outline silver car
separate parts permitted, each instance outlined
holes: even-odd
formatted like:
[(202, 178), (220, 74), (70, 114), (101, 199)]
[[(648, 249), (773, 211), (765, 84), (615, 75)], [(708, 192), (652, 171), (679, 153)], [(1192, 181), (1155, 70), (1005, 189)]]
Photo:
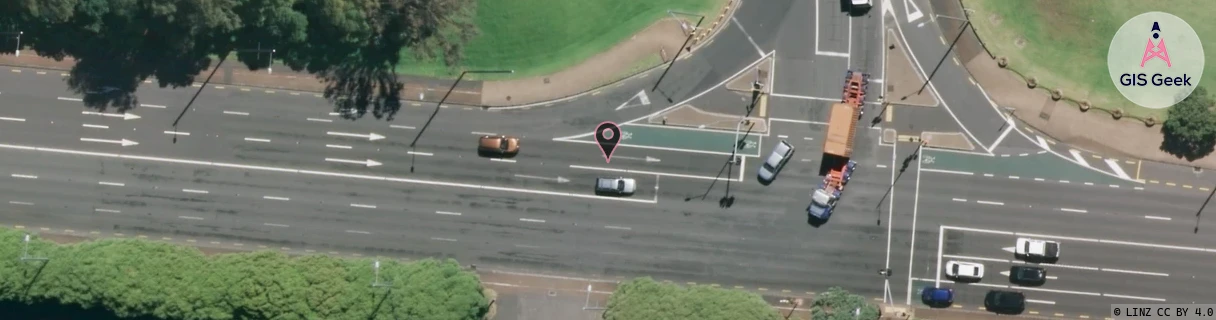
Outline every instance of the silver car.
[(636, 189), (636, 181), (631, 178), (618, 177), (616, 178), (597, 178), (595, 184), (595, 191), (599, 194), (606, 194), (624, 196), (632, 195)]
[(772, 152), (768, 158), (762, 163), (758, 171), (758, 177), (760, 182), (766, 184), (772, 182), (777, 174), (794, 154), (794, 148), (784, 140), (782, 140), (774, 147)]

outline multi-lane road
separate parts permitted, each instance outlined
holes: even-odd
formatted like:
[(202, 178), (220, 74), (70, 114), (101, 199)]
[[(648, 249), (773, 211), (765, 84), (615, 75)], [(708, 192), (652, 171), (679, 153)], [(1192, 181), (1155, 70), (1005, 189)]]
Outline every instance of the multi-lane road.
[[(27, 69), (0, 75), (0, 216), (5, 224), (129, 235), (163, 236), (377, 255), (454, 257), (466, 264), (601, 277), (651, 276), (675, 281), (719, 284), (793, 295), (837, 286), (896, 304), (919, 305), (914, 291), (929, 284), (955, 287), (960, 297), (954, 308), (976, 310), (985, 290), (1010, 287), (1001, 272), (1019, 263), (1009, 251), (1018, 236), (1061, 241), (1064, 255), (1041, 288), (1011, 287), (1032, 299), (1026, 314), (1072, 318), (1103, 316), (1107, 304), (1147, 302), (1188, 303), (1211, 295), (1211, 280), (1201, 269), (1216, 253), (1216, 245), (1201, 236), (1213, 227), (1198, 214), (1208, 193), (1196, 188), (1172, 188), (1142, 183), (1156, 175), (1186, 176), (1185, 170), (1146, 163), (1115, 162), (1083, 157), (1067, 146), (1050, 143), (999, 114), (958, 64), (944, 63), (928, 87), (943, 100), (935, 120), (966, 133), (981, 150), (962, 152), (880, 142), (885, 123), (858, 129), (854, 159), (861, 164), (832, 220), (817, 228), (806, 223), (807, 196), (817, 182), (827, 105), (838, 99), (845, 69), (865, 70), (881, 85), (884, 50), (878, 33), (890, 29), (904, 37), (921, 73), (931, 72), (947, 47), (928, 1), (884, 1), (868, 15), (850, 18), (839, 11), (839, 1), (747, 1), (712, 44), (677, 64), (658, 92), (649, 92), (650, 82), (632, 81), (577, 100), (530, 108), (487, 110), (472, 107), (407, 104), (393, 121), (345, 120), (312, 93), (269, 92), (252, 88), (205, 88), (177, 128), (170, 125), (195, 92), (145, 86), (138, 92), (144, 105), (124, 115), (82, 109), (79, 96), (67, 91), (58, 73)], [(686, 101), (707, 102), (725, 95), (722, 84), (765, 58), (774, 58), (766, 131), (739, 134), (733, 131), (656, 125), (643, 119)], [(796, 153), (774, 183), (765, 187), (754, 179), (759, 162), (779, 139), (795, 145)], [(497, 133), (522, 137), (522, 153), (509, 159), (477, 156), (476, 138)], [(939, 265), (950, 260), (982, 262), (990, 271), (983, 281), (971, 285), (941, 279)], [(608, 164), (588, 136), (601, 121), (621, 122), (625, 139)], [(595, 177), (636, 178), (639, 192), (631, 197), (605, 197), (591, 192)], [(729, 161), (736, 135), (744, 140), (737, 164)], [(871, 93), (867, 104), (872, 111), (880, 94)], [(649, 103), (636, 104), (640, 91)], [(876, 271), (891, 268), (889, 278)]]

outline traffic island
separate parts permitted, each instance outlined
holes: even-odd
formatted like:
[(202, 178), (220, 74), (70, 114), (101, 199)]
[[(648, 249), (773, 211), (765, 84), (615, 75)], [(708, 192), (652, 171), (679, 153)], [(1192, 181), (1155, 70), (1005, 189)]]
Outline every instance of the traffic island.
[[(701, 129), (713, 129), (733, 131), (740, 127), (755, 134), (763, 134), (768, 132), (768, 122), (762, 117), (749, 117), (741, 119), (742, 116), (704, 111), (692, 105), (683, 105), (669, 111), (651, 116), (647, 119), (648, 123), (661, 125), (691, 127)], [(746, 121), (741, 125), (740, 121)]]
[(975, 147), (970, 140), (963, 133), (955, 132), (922, 132), (919, 139), (926, 142), (926, 146), (942, 149), (950, 149), (968, 151), (974, 151)]
[(915, 65), (908, 55), (906, 46), (899, 39), (894, 30), (887, 30), (885, 37), (885, 47), (886, 53), (884, 63), (885, 73), (883, 83), (886, 87), (884, 101), (900, 105), (927, 107), (935, 107), (939, 105), (939, 99), (932, 94), (931, 90), (927, 90), (926, 80), (916, 69)]

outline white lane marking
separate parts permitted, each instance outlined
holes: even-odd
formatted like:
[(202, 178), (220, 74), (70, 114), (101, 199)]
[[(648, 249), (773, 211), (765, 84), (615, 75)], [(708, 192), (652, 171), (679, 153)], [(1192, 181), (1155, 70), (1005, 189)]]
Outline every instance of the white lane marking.
[(474, 131), (470, 133), (474, 135), (493, 136), (497, 136), (497, 134), (495, 133), (480, 132)]
[(985, 173), (984, 175), (983, 173), (983, 176), (988, 177), (994, 177), (994, 174)]
[(653, 204), (657, 203), (657, 199), (650, 200), (600, 196), (596, 195), (531, 189), (462, 183), (442, 181), (381, 176), (286, 168), (218, 162), (124, 154), (96, 152), (54, 148), (4, 144), (0, 144), (0, 149), (11, 149), (107, 158), (112, 158), (171, 163), (186, 165), (218, 167), (240, 169), (255, 171), (263, 171), (364, 180), (385, 181), (407, 184), (413, 184), (445, 187), (531, 194), (602, 200)]
[(412, 126), (396, 125), (390, 125), (390, 128), (405, 129), (412, 130), (416, 129), (416, 128)]
[(1038, 143), (1042, 148), (1046, 149), (1050, 148), (1048, 143), (1047, 142), (1043, 137), (1037, 135), (1035, 136)]
[(328, 119), (310, 118), (305, 119), (308, 121), (321, 122), (333, 122), (333, 120)]
[(1029, 303), (1046, 304), (1051, 305), (1055, 305), (1056, 303), (1055, 301), (1043, 300), (1029, 299), (1024, 300)]
[(1013, 175), (1007, 177), (1010, 179), (1020, 179), (1020, 177), (1018, 176), (1011, 176)]
[(100, 181), (99, 184), (101, 185), (116, 186), (121, 187), (126, 185), (124, 183)]
[(1030, 154), (1027, 153), (1020, 153), (1019, 156), (1026, 156)]
[(35, 203), (17, 201), (10, 201), (7, 203), (17, 205), (24, 205), (31, 206)]
[(263, 196), (262, 199), (281, 201), (290, 201), (290, 198), (286, 197), (268, 196)]
[(1142, 187), (1134, 187), (1135, 190), (1144, 190), (1144, 188)]
[(431, 240), (442, 241), (452, 242), (456, 242), (458, 240), (454, 239), (448, 238), (432, 237)]
[(346, 230), (345, 232), (349, 233), (364, 234), (371, 234), (370, 232), (358, 230)]
[(236, 115), (244, 116), (248, 116), (250, 114), (247, 112), (229, 111), (226, 110), (222, 112), (225, 114)]
[(164, 109), (168, 107), (161, 105), (144, 104), (140, 104), (141, 107), (153, 108)]
[(1141, 300), (1161, 302), (1165, 302), (1167, 299), (1153, 298), (1149, 297), (1133, 296), (1126, 295), (1108, 294), (1102, 294), (1106, 297), (1119, 298)]
[(435, 155), (433, 153), (423, 152), (407, 151), (407, 154), (425, 156), (431, 156)]
[(164, 131), (165, 134), (176, 135), (188, 136), (191, 134), (187, 132), (169, 131)]
[(1169, 221), (1173, 219), (1169, 217), (1167, 217), (1146, 215), (1146, 216), (1143, 217), (1147, 219), (1158, 220), (1162, 220)]
[(803, 139), (808, 141), (812, 141), (815, 140), (811, 137), (805, 137)]
[(59, 97), (57, 97), (57, 98), (58, 100), (69, 101), (75, 101), (79, 102), (83, 100), (80, 98)]
[(515, 163), (516, 161), (517, 160), (511, 159), (494, 158), (490, 158), (491, 161), (500, 162)]
[(23, 118), (4, 117), (0, 117), (0, 120), (9, 121), (24, 122), (27, 120)]
[(463, 214), (458, 212), (439, 211), (434, 212), (437, 214), (444, 215), (460, 216)]
[(881, 168), (888, 168), (888, 166), (884, 164), (876, 164), (876, 167)]
[(975, 202), (981, 204), (994, 205), (1004, 205), (1004, 203), (1002, 202), (984, 201), (980, 200), (982, 201), (977, 201)]
[(1080, 152), (1074, 149), (1069, 149), (1069, 153), (1073, 156), (1075, 162), (1084, 166), (1089, 167), (1091, 166), (1088, 163), (1080, 153)]
[(244, 139), (245, 141), (260, 142), (264, 142), (268, 143), (272, 141), (268, 139), (255, 138), (245, 137)]
[(971, 172), (959, 171), (947, 170), (939, 169), (935, 169), (923, 168), (925, 169), (921, 169), (921, 171), (929, 172), (944, 173), (952, 174), (965, 175), (975, 175), (975, 173)]
[(789, 138), (788, 137), (788, 135), (779, 135), (776, 137), (783, 139)]
[(182, 189), (182, 192), (190, 193), (203, 194), (207, 194), (210, 192), (205, 190), (187, 189)]
[(1082, 209), (1062, 208), (1058, 209), (1061, 211), (1062, 211), (1078, 213), (1087, 213), (1087, 210)]
[(943, 225), (941, 228), (946, 229), (995, 234), (1025, 236), (1035, 238), (1043, 238), (1087, 242), (1113, 244), (1144, 247), (1189, 251), (1216, 253), (1216, 249), (1208, 249), (1204, 248), (1144, 243), (1116, 240), (1098, 239), (1075, 237), (1069, 237), (1052, 235), (994, 230), (963, 227), (947, 226)]
[(104, 129), (108, 129), (109, 127), (105, 125), (84, 124), (82, 124), (82, 125), (83, 127), (92, 128)]
[(364, 208), (371, 209), (376, 209), (377, 207), (376, 205), (372, 205), (362, 204), (353, 203), (349, 205), (352, 207)]
[(1011, 263), (1011, 261), (1006, 259), (1002, 259), (979, 257), (967, 256), (955, 255), (943, 254), (942, 257), (954, 259), (970, 260), (981, 261), (998, 262), (1005, 263)]
[(524, 218), (520, 218), (519, 221), (525, 222), (538, 223), (545, 223), (545, 220), (535, 219)]
[(525, 248), (536, 249), (540, 248), (539, 246), (529, 245), (516, 244), (513, 246), (520, 248)]
[(629, 231), (627, 230), (632, 230), (631, 227), (625, 227), (608, 225), (603, 228), (609, 229), (620, 230), (624, 230)]
[(331, 148), (348, 149), (352, 149), (352, 146), (340, 145), (327, 144), (326, 147)]
[(1156, 276), (1167, 277), (1170, 275), (1166, 273), (1150, 272), (1140, 271), (1128, 270), (1118, 269), (1102, 268), (1102, 271), (1121, 273), (1135, 274), (1142, 275), (1149, 275)]
[(1041, 178), (1034, 178), (1035, 181), (1045, 181), (1045, 179)]
[(964, 202), (968, 201), (966, 199), (958, 198), (952, 198), (953, 201), (960, 202)]
[(1091, 182), (1086, 182), (1083, 184), (1091, 186), (1095, 184)]
[[(764, 52), (747, 32), (744, 28), (741, 23), (738, 22), (733, 14), (730, 18), (741, 31), (757, 51), (760, 56), (765, 56)], [(850, 25), (851, 27), (851, 22)], [(850, 41), (851, 43), (851, 38)]]
[(1116, 175), (1117, 175), (1121, 178), (1128, 180), (1132, 180), (1130, 176), (1126, 173), (1116, 161), (1112, 159), (1105, 159), (1104, 161), (1109, 165)]
[(1109, 187), (1114, 188), (1118, 188), (1121, 186), (1112, 184), (1110, 185), (1109, 186)]
[(1064, 183), (1066, 184), (1071, 182), (1067, 180), (1066, 180), (1059, 180), (1059, 183)]
[(276, 227), (286, 228), (290, 226), (289, 225), (270, 223), (264, 223), (263, 225), (267, 226)]
[(11, 174), (11, 177), (17, 178), (32, 179), (36, 179), (39, 177), (34, 175), (15, 174)]
[(120, 210), (104, 209), (96, 209), (93, 211), (97, 212), (116, 213), (121, 213), (121, 211)]
[(598, 167), (575, 165), (569, 165), (570, 168), (616, 172), (620, 172), (632, 174), (645, 175), (667, 176), (688, 178), (710, 180), (720, 180), (725, 181), (727, 180), (735, 182), (740, 182), (741, 180), (733, 178), (726, 178), (703, 176), (680, 174), (658, 172), (635, 170), (622, 169)]
[(179, 216), (178, 218), (182, 219), (193, 220), (204, 220), (204, 218), (191, 216)]

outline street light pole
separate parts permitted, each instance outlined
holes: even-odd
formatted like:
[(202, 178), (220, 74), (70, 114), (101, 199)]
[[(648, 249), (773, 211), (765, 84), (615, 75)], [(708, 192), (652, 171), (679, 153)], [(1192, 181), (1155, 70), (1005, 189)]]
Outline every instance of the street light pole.
[(663, 79), (677, 60), (680, 55), (685, 49), (692, 38), (696, 33), (700, 25), (706, 17), (702, 16), (689, 34), (684, 43), (678, 49), (675, 55), (668, 64), (667, 68), (663, 72), (654, 85), (652, 89), (652, 92), (656, 90)]
[(477, 74), (506, 73), (514, 73), (514, 70), (467, 70), (462, 72), (453, 83), (449, 89), (437, 104), (432, 114), (422, 128), (420, 128), (418, 133), (409, 145), (411, 157), (411, 161), (410, 172), (413, 173), (415, 169), (414, 162), (416, 158), (415, 147), (418, 140), (426, 130), (439, 111), (442, 105), (461, 81), (465, 75), (470, 73)]
[(380, 270), (380, 263), (378, 260), (374, 260), (373, 266), (374, 272), (374, 280), (370, 287), (376, 288), (379, 287), (392, 287), (391, 283), (380, 282), (379, 272)]
[(28, 254), (28, 248), (30, 240), (31, 239), (29, 234), (25, 234), (23, 242), (23, 250), (22, 255), (19, 260), (24, 261), (46, 261), (50, 259), (43, 257), (33, 257)]
[(16, 42), (16, 48), (14, 52), (16, 57), (19, 57), (20, 55), (21, 48), (20, 43), (20, 39), (23, 34), (23, 31), (13, 31), (9, 32), (4, 32), (0, 33), (0, 34), (7, 35), (11, 35), (15, 36)]

